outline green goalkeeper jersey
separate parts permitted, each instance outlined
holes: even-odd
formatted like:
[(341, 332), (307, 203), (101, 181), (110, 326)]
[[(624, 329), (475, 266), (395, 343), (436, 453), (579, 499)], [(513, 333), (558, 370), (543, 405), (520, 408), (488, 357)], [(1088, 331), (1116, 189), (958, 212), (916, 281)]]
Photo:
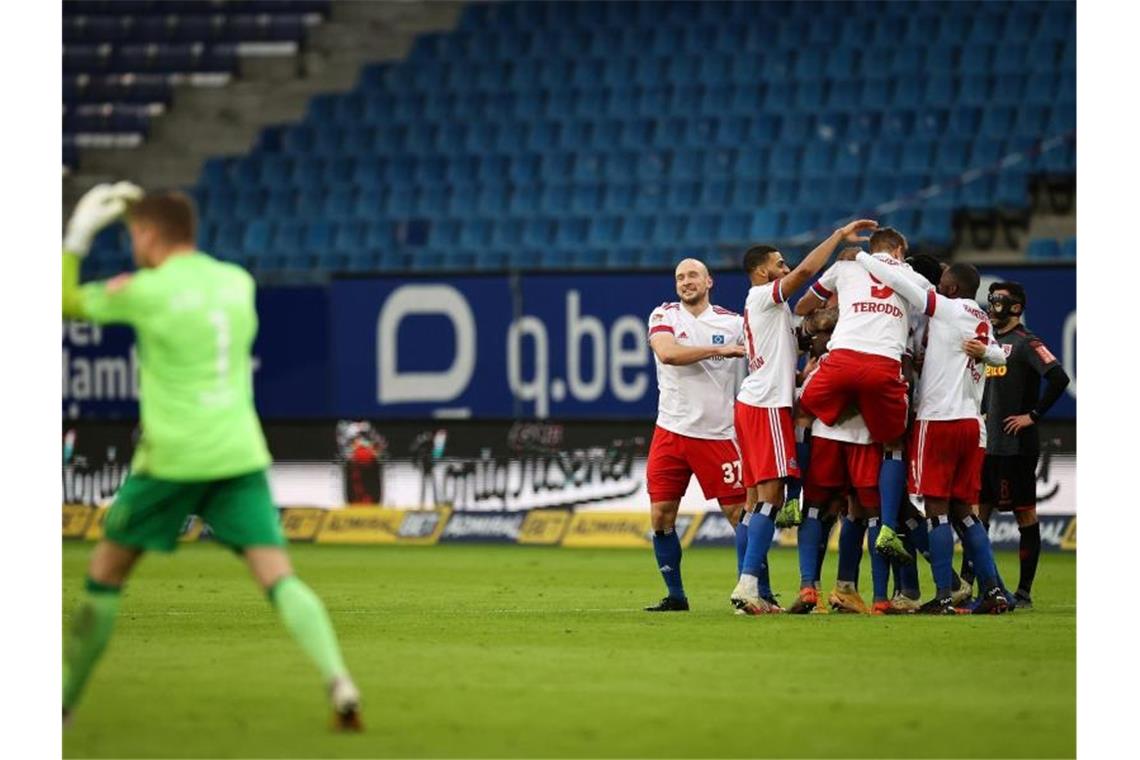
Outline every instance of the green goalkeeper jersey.
[(132, 464), (132, 471), (167, 480), (194, 481), (228, 478), (268, 467), (270, 457), (253, 402), (251, 350), (257, 329), (254, 279), (241, 267), (216, 260), (200, 251), (172, 256), (158, 267), (77, 287), (79, 258), (67, 254), (64, 258), (64, 314), (94, 322), (130, 324), (136, 332), (140, 371), (139, 386), (142, 433)]

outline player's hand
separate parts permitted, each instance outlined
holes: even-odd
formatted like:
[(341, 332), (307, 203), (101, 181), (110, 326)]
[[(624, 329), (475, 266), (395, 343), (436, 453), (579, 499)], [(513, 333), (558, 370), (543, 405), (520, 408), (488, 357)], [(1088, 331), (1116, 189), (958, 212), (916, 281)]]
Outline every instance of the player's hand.
[(804, 367), (802, 375), (805, 379), (811, 375), (818, 367), (819, 363), (819, 358), (814, 356), (809, 358)]
[(1009, 416), (1004, 419), (1004, 430), (1006, 434), (1013, 435), (1020, 433), (1023, 429), (1027, 428), (1035, 424), (1035, 423), (1029, 414), (1022, 414), (1020, 415), (1013, 415)]
[(740, 358), (746, 356), (746, 348), (742, 345), (733, 345), (731, 346), (725, 346), (718, 349), (718, 355), (727, 358)]
[(842, 241), (856, 244), (869, 241), (869, 237), (863, 237), (859, 233), (878, 228), (878, 223), (876, 220), (860, 219), (851, 222), (838, 230), (841, 236)]
[(115, 221), (126, 211), (128, 203), (139, 200), (143, 195), (143, 189), (129, 182), (120, 182), (115, 184), (105, 183), (98, 184), (83, 195), (77, 204), (68, 222), (63, 244), (64, 250), (83, 257), (88, 253), (94, 237), (104, 228)]
[(862, 252), (862, 249), (858, 247), (847, 247), (842, 250), (837, 257), (837, 261), (854, 261), (858, 253)]
[(963, 342), (962, 347), (965, 353), (974, 359), (979, 360), (984, 359), (986, 352), (986, 345), (975, 339), (971, 339)]

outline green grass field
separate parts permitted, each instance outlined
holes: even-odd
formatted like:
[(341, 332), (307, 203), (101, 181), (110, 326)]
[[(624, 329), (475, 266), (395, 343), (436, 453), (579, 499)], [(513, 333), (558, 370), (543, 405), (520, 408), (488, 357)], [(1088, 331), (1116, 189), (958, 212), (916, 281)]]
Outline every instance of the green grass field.
[[(115, 636), (64, 739), (64, 757), (1070, 757), (1076, 756), (1076, 556), (1046, 554), (1036, 581), (1036, 610), (995, 617), (734, 616), (728, 604), (736, 567), (731, 548), (687, 551), (683, 567), (693, 612), (653, 616), (639, 609), (664, 593), (650, 552), (503, 546), (373, 547), (298, 546), (292, 549), (298, 571), (325, 598), (365, 701), (366, 734), (349, 736), (328, 733), (325, 696), (318, 678), (233, 555), (212, 545), (193, 545), (172, 556), (148, 556), (126, 592)], [(64, 545), (64, 624), (79, 594), (89, 544)], [(787, 602), (797, 585), (795, 551), (773, 550), (773, 585)], [(1003, 553), (998, 560), (1006, 579), (1017, 578), (1016, 555)], [(823, 572), (834, 578), (834, 555)]]

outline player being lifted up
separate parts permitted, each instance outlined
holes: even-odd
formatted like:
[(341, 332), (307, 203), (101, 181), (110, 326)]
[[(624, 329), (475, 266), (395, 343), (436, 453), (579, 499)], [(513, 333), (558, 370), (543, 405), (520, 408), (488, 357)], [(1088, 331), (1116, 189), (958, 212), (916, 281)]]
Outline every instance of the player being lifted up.
[(739, 520), (745, 504), (745, 490), (741, 482), (741, 461), (733, 430), (732, 405), (739, 369), (735, 360), (744, 356), (743, 321), (738, 314), (710, 303), (709, 294), (714, 282), (705, 265), (694, 258), (681, 261), (675, 271), (675, 288), (680, 301), (662, 303), (649, 317), (649, 342), (655, 356), (659, 391), (658, 415), (647, 462), (646, 478), (651, 507), (654, 554), (669, 593), (658, 604), (645, 608), (652, 612), (686, 611), (689, 607), (681, 576), (682, 547), (675, 525), (681, 499), (688, 487), (695, 474), (706, 499), (717, 499), (730, 523), (737, 527), (738, 566), (743, 555), (743, 533)]
[[(838, 261), (828, 269), (797, 304), (796, 314), (805, 315), (826, 304), (834, 294), (838, 297), (839, 319), (819, 368), (805, 384), (800, 401), (802, 411), (832, 427), (854, 408), (861, 414), (874, 441), (885, 446), (878, 479), (882, 522), (868, 528), (872, 562), (884, 567), (890, 557), (910, 563), (911, 557), (895, 531), (906, 482), (906, 469), (901, 449), (908, 415), (907, 384), (902, 375), (901, 359), (907, 344), (909, 327), (907, 303), (892, 288), (878, 281), (854, 261)], [(876, 230), (870, 237), (870, 253), (880, 259), (902, 261), (908, 248), (904, 235), (889, 227)], [(920, 286), (926, 285), (922, 276), (907, 267), (903, 271)], [(887, 595), (886, 586), (874, 589), (876, 598)], [(878, 571), (872, 577), (883, 578), (886, 574)]]
[[(317, 667), (328, 686), (337, 728), (359, 730), (359, 695), (344, 663), (332, 624), (318, 596), (293, 573), (266, 476), (270, 458), (253, 402), (251, 351), (257, 327), (254, 280), (240, 267), (216, 260), (196, 249), (196, 218), (191, 200), (179, 192), (144, 194), (134, 184), (98, 185), (81, 198), (68, 224), (63, 261), (63, 317), (133, 326), (139, 346), (141, 438), (130, 471), (105, 520), (105, 536), (92, 551), (84, 594), (65, 639), (62, 707), (65, 721), (76, 706), (93, 669), (109, 641), (120, 604), (121, 590), (144, 551), (172, 552), (188, 515), (197, 514), (209, 525), (215, 538), (240, 554), (289, 631)], [(125, 213), (138, 273), (79, 286), (79, 267), (96, 233)]]
[[(916, 425), (912, 432), (910, 450), (910, 491), (922, 497), (929, 522), (929, 539), (932, 567), (938, 592), (920, 611), (936, 614), (953, 614), (953, 535), (949, 515), (960, 521), (984, 591), (982, 601), (974, 613), (1004, 613), (1009, 606), (997, 580), (997, 571), (987, 533), (971, 509), (979, 500), (986, 433), (980, 413), (985, 381), (984, 366), (967, 351), (982, 353), (991, 342), (992, 328), (989, 319), (974, 300), (980, 279), (975, 267), (959, 262), (943, 272), (937, 291), (917, 285), (899, 263), (860, 252), (855, 260), (878, 281), (891, 287), (928, 316), (923, 367), (918, 383)], [(1004, 362), (1004, 355), (994, 355), (991, 361)]]
[(794, 270), (790, 270), (779, 250), (767, 245), (752, 246), (745, 254), (743, 264), (751, 285), (746, 300), (744, 325), (749, 371), (736, 398), (735, 425), (743, 459), (743, 482), (749, 489), (749, 509), (743, 520), (747, 527), (747, 546), (739, 579), (729, 599), (737, 609), (753, 615), (781, 611), (771, 601), (771, 590), (760, 583), (767, 572), (767, 557), (775, 529), (775, 516), (783, 505), (785, 480), (800, 473), (796, 452), (792, 413), (796, 384), (797, 341), (786, 299), (795, 295), (826, 262), (840, 242), (856, 243), (867, 240), (860, 233), (877, 227), (873, 220), (856, 220), (839, 229), (807, 255)]

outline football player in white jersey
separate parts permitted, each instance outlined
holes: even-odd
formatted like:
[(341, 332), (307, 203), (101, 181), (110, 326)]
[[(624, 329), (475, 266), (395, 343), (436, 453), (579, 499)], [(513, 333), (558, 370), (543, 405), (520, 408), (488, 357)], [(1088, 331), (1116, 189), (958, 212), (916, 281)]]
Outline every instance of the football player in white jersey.
[[(897, 533), (899, 510), (905, 487), (906, 469), (901, 448), (908, 420), (908, 387), (902, 373), (901, 358), (906, 347), (909, 330), (908, 303), (891, 288), (851, 261), (840, 261), (826, 271), (797, 305), (796, 314), (805, 315), (825, 304), (832, 295), (839, 295), (840, 318), (831, 340), (828, 355), (802, 391), (801, 406), (804, 411), (832, 426), (854, 406), (862, 415), (874, 440), (884, 445), (884, 457), (880, 468), (879, 485), (882, 506), (881, 525), (870, 529), (872, 542), (882, 556), (908, 562), (912, 560)], [(901, 262), (908, 248), (905, 236), (890, 227), (877, 230), (870, 237), (871, 256)], [(903, 271), (918, 285), (926, 281), (907, 266)]]
[[(910, 441), (910, 491), (922, 497), (928, 518), (931, 561), (938, 592), (920, 611), (936, 614), (954, 614), (952, 603), (953, 532), (948, 520), (951, 512), (963, 523), (965, 538), (984, 592), (975, 613), (1004, 613), (1009, 606), (1000, 586), (988, 535), (971, 508), (979, 502), (985, 446), (985, 427), (980, 413), (986, 373), (969, 343), (991, 345), (993, 329), (987, 314), (974, 301), (980, 280), (977, 270), (967, 263), (954, 263), (942, 274), (937, 291), (921, 287), (904, 273), (900, 265), (860, 253), (855, 260), (878, 280), (890, 286), (928, 316), (922, 372), (918, 382), (916, 424)], [(992, 361), (1005, 361), (995, 353)]]
[(706, 266), (696, 259), (685, 259), (675, 269), (675, 286), (680, 302), (667, 302), (654, 309), (649, 319), (649, 342), (655, 356), (659, 391), (658, 415), (647, 462), (646, 481), (651, 503), (654, 553), (669, 594), (658, 603), (645, 609), (654, 612), (689, 610), (680, 572), (682, 548), (674, 526), (681, 499), (695, 474), (706, 499), (717, 499), (731, 524), (738, 526), (747, 494), (741, 480), (741, 460), (734, 434), (732, 405), (739, 370), (736, 360), (745, 356), (742, 318), (738, 314), (710, 303), (709, 293), (714, 284)]
[(786, 478), (799, 476), (792, 413), (795, 392), (798, 343), (794, 333), (792, 313), (786, 303), (821, 269), (841, 242), (856, 243), (869, 240), (859, 234), (877, 227), (875, 220), (856, 220), (839, 229), (807, 255), (794, 270), (790, 270), (779, 250), (767, 245), (752, 246), (745, 254), (743, 264), (751, 285), (746, 299), (744, 327), (749, 371), (736, 398), (735, 425), (743, 459), (743, 482), (749, 489), (749, 508), (743, 520), (747, 525), (747, 545), (739, 580), (729, 599), (738, 610), (754, 615), (781, 611), (770, 602), (771, 590), (762, 588), (760, 580), (766, 573), (768, 552), (775, 530), (775, 516), (783, 505)]

